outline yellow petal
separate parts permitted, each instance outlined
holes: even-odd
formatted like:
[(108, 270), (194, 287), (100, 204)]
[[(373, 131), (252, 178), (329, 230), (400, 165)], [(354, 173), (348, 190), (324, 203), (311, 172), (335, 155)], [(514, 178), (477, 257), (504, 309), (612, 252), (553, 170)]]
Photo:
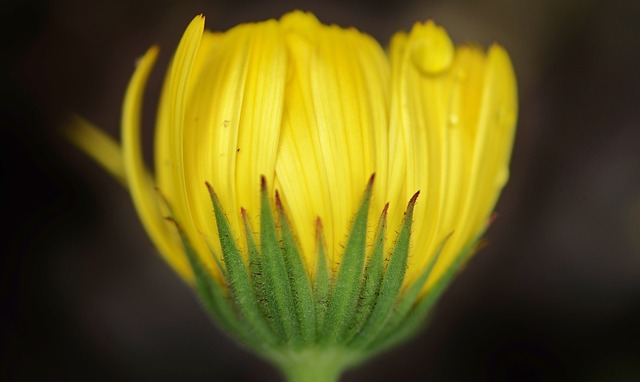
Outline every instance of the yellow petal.
[[(212, 184), (224, 208), (236, 240), (242, 236), (240, 209), (245, 208), (254, 220), (258, 218), (260, 177), (264, 175), (273, 181), (279, 140), (286, 74), (286, 54), (281, 28), (275, 21), (265, 23), (242, 25), (222, 34), (205, 33), (194, 61), (191, 79), (187, 85), (182, 138), (182, 145), (190, 149), (182, 151), (184, 179), (184, 190), (174, 189), (178, 169), (173, 167), (174, 160), (168, 157), (165, 145), (174, 145), (166, 138), (174, 128), (166, 115), (161, 115), (156, 148), (159, 162), (158, 169), (162, 187), (170, 188), (170, 200), (182, 193), (187, 202), (180, 205), (178, 214), (193, 223), (186, 231), (205, 262), (211, 265), (212, 261), (201, 235), (219, 255), (219, 246), (215, 224), (210, 208), (209, 194), (203, 185), (206, 180)], [(164, 94), (161, 102), (168, 102)]]
[(122, 157), (120, 147), (114, 140), (101, 130), (90, 122), (78, 115), (73, 115), (68, 123), (65, 125), (63, 133), (79, 148), (101, 165), (115, 178), (123, 185), (127, 188), (126, 178), (122, 161)]
[[(276, 167), (277, 185), (294, 226), (311, 274), (316, 261), (310, 258), (314, 254), (316, 218), (322, 219), (330, 259), (334, 265), (339, 262), (352, 219), (368, 180), (375, 171), (378, 163), (381, 172), (386, 172), (386, 158), (388, 83), (388, 66), (382, 50), (376, 42), (354, 30), (343, 30), (334, 26), (318, 26), (313, 18), (305, 19), (300, 13), (288, 28), (287, 42), (290, 58), (291, 72), (287, 86), (280, 150)], [(380, 196), (372, 210), (381, 211), (385, 200)], [(316, 28), (314, 34), (307, 33), (310, 28)]]
[[(492, 46), (487, 55), (474, 46), (462, 46), (454, 50), (444, 30), (429, 22), (425, 24), (416, 24), (409, 34), (397, 34), (391, 42), (390, 55), (392, 76), (391, 85), (392, 90), (390, 128), (390, 200), (405, 204), (412, 194), (419, 190), (421, 194), (415, 209), (412, 242), (412, 251), (405, 283), (410, 283), (430, 260), (446, 236), (451, 235), (427, 284), (427, 288), (439, 279), (457, 257), (483, 230), (508, 173), (507, 168), (515, 124), (516, 106), (515, 80), (509, 59), (502, 48)], [(389, 227), (397, 227), (402, 217), (397, 210), (390, 209)], [(406, 181), (402, 182), (401, 174), (406, 175)]]
[[(392, 41), (392, 64), (394, 96), (391, 101), (392, 113), (391, 130), (397, 130), (403, 141), (396, 139), (390, 160), (399, 163), (406, 162), (406, 178), (404, 191), (399, 195), (399, 202), (404, 207), (414, 193), (420, 190), (421, 194), (414, 211), (413, 243), (420, 252), (410, 257), (407, 279), (410, 280), (419, 273), (421, 268), (435, 250), (442, 220), (443, 202), (445, 198), (446, 172), (448, 149), (446, 145), (447, 111), (446, 101), (449, 97), (448, 72), (441, 68), (438, 73), (426, 73), (415, 62), (415, 53), (428, 54), (423, 51), (428, 44), (425, 40), (436, 38), (440, 39), (449, 38), (440, 36), (444, 32), (428, 25), (416, 24), (410, 33), (405, 37), (401, 35)], [(398, 227), (402, 218), (402, 209), (390, 209), (389, 224), (394, 230)]]
[(173, 209), (176, 218), (196, 251), (206, 262), (210, 269), (214, 269), (210, 255), (207, 250), (206, 244), (202, 241), (197, 227), (194, 220), (194, 215), (202, 213), (201, 205), (194, 209), (190, 203), (191, 196), (201, 190), (206, 192), (203, 179), (198, 189), (187, 183), (189, 169), (185, 164), (185, 156), (192, 152), (192, 148), (188, 147), (184, 139), (187, 122), (186, 109), (188, 105), (189, 82), (193, 77), (193, 71), (203, 35), (204, 27), (204, 17), (196, 16), (188, 26), (178, 46), (166, 78), (161, 101), (161, 106), (164, 110), (158, 117), (158, 127), (156, 140), (163, 145), (156, 144), (156, 154), (162, 164), (156, 169), (159, 182), (160, 190), (166, 195)]
[(167, 261), (181, 276), (188, 280), (192, 280), (192, 272), (182, 253), (182, 249), (176, 237), (175, 229), (167, 225), (159, 204), (158, 196), (153, 187), (153, 182), (144, 165), (141, 151), (140, 132), (140, 117), (145, 85), (158, 53), (157, 47), (152, 47), (139, 61), (135, 72), (130, 82), (126, 93), (123, 107), (122, 130), (122, 145), (124, 169), (134, 204), (145, 228), (156, 246)]

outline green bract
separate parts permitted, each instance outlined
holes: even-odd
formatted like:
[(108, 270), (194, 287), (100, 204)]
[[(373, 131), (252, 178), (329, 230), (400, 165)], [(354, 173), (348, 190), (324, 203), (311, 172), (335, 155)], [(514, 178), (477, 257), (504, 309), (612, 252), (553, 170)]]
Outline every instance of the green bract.
[[(196, 279), (196, 290), (204, 308), (225, 331), (262, 356), (276, 363), (292, 381), (335, 381), (342, 371), (403, 340), (420, 328), (435, 301), (466, 257), (462, 254), (444, 277), (424, 295), (420, 293), (448, 237), (440, 246), (431, 263), (414, 283), (402, 289), (410, 245), (413, 210), (419, 193), (409, 201), (398, 236), (389, 238), (387, 227), (387, 207), (382, 211), (377, 227), (374, 245), (369, 248), (365, 246), (370, 203), (374, 181), (372, 177), (364, 192), (360, 206), (355, 216), (339, 268), (334, 273), (329, 267), (324, 247), (321, 221), (317, 225), (317, 245), (318, 267), (314, 281), (303, 266), (301, 255), (283, 206), (277, 194), (274, 203), (269, 198), (265, 179), (262, 180), (260, 229), (258, 238), (246, 218), (243, 238), (233, 237), (223, 210), (212, 187), (208, 183), (224, 262), (217, 263), (224, 280), (223, 284), (201, 263), (174, 218), (170, 218), (177, 226)], [(385, 263), (384, 242), (390, 239), (395, 240), (392, 252)], [(246, 240), (248, 263), (241, 254), (238, 240)]]

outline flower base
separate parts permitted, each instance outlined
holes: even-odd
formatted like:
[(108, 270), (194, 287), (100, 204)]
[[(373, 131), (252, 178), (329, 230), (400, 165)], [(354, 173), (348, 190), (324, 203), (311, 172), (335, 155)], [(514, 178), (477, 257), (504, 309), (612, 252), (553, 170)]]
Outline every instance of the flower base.
[(288, 382), (336, 382), (344, 371), (360, 362), (363, 356), (348, 349), (338, 348), (328, 348), (324, 349), (314, 348), (309, 348), (298, 351), (288, 350), (280, 353), (276, 352), (271, 356), (271, 360), (279, 366), (286, 378)]

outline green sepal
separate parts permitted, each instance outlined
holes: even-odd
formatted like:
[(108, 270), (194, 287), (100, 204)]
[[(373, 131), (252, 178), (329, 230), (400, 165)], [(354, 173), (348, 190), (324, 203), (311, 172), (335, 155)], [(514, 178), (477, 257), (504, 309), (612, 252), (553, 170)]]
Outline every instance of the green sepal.
[(392, 251), (386, 264), (384, 254), (388, 204), (383, 209), (368, 258), (366, 244), (373, 180), (372, 175), (354, 218), (342, 259), (335, 275), (331, 270), (324, 241), (322, 224), (319, 218), (316, 222), (316, 276), (312, 279), (277, 191), (275, 195), (276, 223), (264, 176), (261, 189), (260, 242), (258, 246), (245, 209), (241, 210), (244, 226), (248, 263), (243, 257), (216, 194), (209, 185), (222, 253), (222, 262), (210, 249), (222, 276), (217, 278), (205, 267), (176, 223), (187, 256), (195, 277), (195, 288), (205, 309), (227, 331), (246, 345), (279, 365), (289, 375), (324, 375), (323, 367), (312, 368), (308, 359), (298, 359), (301, 353), (317, 356), (343, 352), (348, 357), (334, 371), (342, 370), (404, 340), (422, 327), (433, 306), (472, 252), (475, 242), (459, 254), (438, 281), (422, 296), (424, 288), (451, 234), (444, 239), (417, 279), (403, 290), (409, 251), (413, 213), (418, 193), (410, 200)]
[(385, 270), (376, 302), (370, 315), (363, 326), (361, 331), (351, 344), (356, 347), (364, 347), (375, 340), (386, 323), (387, 319), (391, 315), (393, 306), (397, 299), (403, 282), (406, 271), (409, 248), (414, 207), (419, 193), (418, 191), (411, 199), (409, 203), (403, 219), (402, 227), (396, 242), (388, 265)]
[(216, 265), (222, 276), (225, 280), (228, 278), (224, 265), (217, 255), (215, 253), (209, 242), (205, 239), (205, 243)]
[(350, 322), (357, 305), (359, 288), (364, 266), (368, 215), (372, 192), (374, 176), (369, 181), (349, 235), (342, 260), (332, 291), (322, 333), (320, 340), (323, 345), (333, 344), (342, 342), (345, 330)]
[(302, 341), (306, 344), (313, 344), (316, 336), (316, 318), (315, 314), (313, 294), (309, 276), (306, 270), (292, 230), (285, 213), (284, 208), (277, 192), (276, 193), (276, 206), (279, 216), (282, 241), (282, 245), (283, 257), (285, 261), (285, 266), (288, 272), (291, 290), (294, 298), (294, 304)]
[(387, 203), (384, 208), (380, 217), (372, 249), (365, 267), (362, 280), (356, 313), (353, 318), (353, 322), (345, 337), (347, 342), (352, 340), (361, 330), (376, 303), (376, 299), (379, 293), (380, 287), (382, 281), (384, 264), (384, 250), (388, 210), (389, 204)]
[[(402, 307), (406, 314), (400, 314), (400, 311), (394, 313), (392, 322), (388, 325), (378, 338), (378, 340), (368, 348), (373, 353), (378, 352), (398, 344), (413, 335), (425, 325), (427, 317), (434, 305), (450, 284), (454, 276), (457, 275), (461, 267), (466, 261), (471, 253), (476, 244), (476, 242), (468, 246), (458, 255), (446, 271), (427, 293), (416, 301), (415, 296), (412, 300), (410, 295), (419, 295), (425, 283), (446, 243), (452, 234), (449, 234), (443, 241), (438, 250), (436, 255), (419, 279), (422, 283), (414, 283), (408, 292), (405, 301), (401, 301), (399, 305), (409, 304), (409, 309)], [(428, 276), (423, 278), (424, 273)]]
[(237, 337), (246, 343), (247, 339), (247, 330), (237, 316), (228, 297), (225, 289), (205, 267), (195, 253), (189, 241), (177, 222), (171, 217), (166, 219), (174, 224), (180, 236), (183, 248), (193, 272), (195, 281), (195, 289), (200, 300), (206, 311), (211, 315), (215, 322), (232, 335)]
[(279, 243), (275, 224), (272, 213), (266, 183), (266, 179), (262, 176), (261, 185), (261, 213), (260, 220), (261, 262), (265, 280), (265, 295), (276, 320), (282, 325), (284, 336), (280, 340), (299, 348), (301, 343), (298, 323), (296, 319), (296, 311), (287, 268)]
[[(224, 330), (244, 341), (248, 338), (246, 336), (247, 330), (242, 322), (238, 319), (237, 314), (228, 295), (227, 285), (222, 285), (206, 268), (196, 254), (189, 240), (175, 218), (175, 215), (170, 204), (160, 189), (155, 188), (158, 195), (163, 202), (170, 215), (165, 219), (174, 225), (179, 236), (189, 263), (194, 275), (195, 286), (196, 292), (203, 307), (211, 316), (218, 325)], [(218, 267), (224, 280), (226, 280), (226, 272), (210, 245), (206, 242), (208, 248)]]
[(249, 325), (258, 339), (252, 341), (260, 341), (270, 344), (276, 344), (277, 338), (269, 327), (260, 311), (247, 270), (246, 266), (235, 241), (223, 210), (215, 193), (212, 187), (207, 183), (213, 206), (223, 258), (227, 276), (227, 282), (234, 302), (238, 310)]
[(315, 308), (316, 318), (316, 334), (318, 339), (321, 335), (321, 332), (324, 326), (324, 319), (327, 314), (330, 296), (331, 278), (325, 244), (322, 223), (319, 217), (316, 221), (316, 247), (317, 258), (315, 278), (313, 288)]
[(448, 241), (452, 234), (448, 234), (444, 239), (427, 265), (416, 280), (403, 292), (393, 309), (389, 320), (387, 324), (388, 329), (385, 330), (380, 337), (383, 338), (405, 318), (407, 314), (417, 301), (424, 286), (443, 250), (445, 245)]
[(249, 271), (255, 297), (259, 308), (271, 328), (279, 338), (283, 338), (283, 331), (282, 326), (275, 317), (267, 298), (265, 291), (265, 279), (262, 267), (262, 261), (258, 246), (256, 243), (249, 219), (246, 211), (242, 207), (241, 212), (244, 227), (245, 237), (249, 258)]

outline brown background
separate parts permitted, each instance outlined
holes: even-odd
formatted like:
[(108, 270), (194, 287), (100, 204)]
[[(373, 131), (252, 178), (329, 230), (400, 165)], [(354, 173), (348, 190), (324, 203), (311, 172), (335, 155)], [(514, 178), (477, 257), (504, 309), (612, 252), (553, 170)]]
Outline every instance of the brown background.
[[(442, 299), (427, 329), (415, 340), (345, 375), (345, 381), (640, 381), (640, 77), (640, 2), (583, 0), (561, 1), (425, 1), (397, 0), (384, 3), (321, 1), (280, 2), (266, 1), (123, 1), (4, 1), (0, 9), (0, 131), (2, 228), (0, 346), (5, 346), (0, 378), (10, 380), (279, 381), (278, 372), (225, 338), (206, 318), (189, 290), (155, 254), (138, 221), (127, 194), (101, 170), (58, 136), (55, 128), (69, 111), (77, 111), (117, 136), (122, 96), (136, 58), (156, 41), (163, 48), (160, 66), (165, 65), (185, 26), (196, 13), (205, 13), (209, 29), (226, 29), (237, 23), (275, 17), (295, 7), (314, 11), (323, 22), (359, 27), (385, 43), (396, 29), (407, 29), (418, 19), (432, 18), (446, 27), (455, 41), (501, 42), (512, 56), (519, 81), (521, 107), (510, 181), (498, 206), (499, 218), (487, 236), (492, 244), (479, 253)], [(162, 74), (156, 69), (148, 95), (147, 131), (151, 130), (152, 111)]]

